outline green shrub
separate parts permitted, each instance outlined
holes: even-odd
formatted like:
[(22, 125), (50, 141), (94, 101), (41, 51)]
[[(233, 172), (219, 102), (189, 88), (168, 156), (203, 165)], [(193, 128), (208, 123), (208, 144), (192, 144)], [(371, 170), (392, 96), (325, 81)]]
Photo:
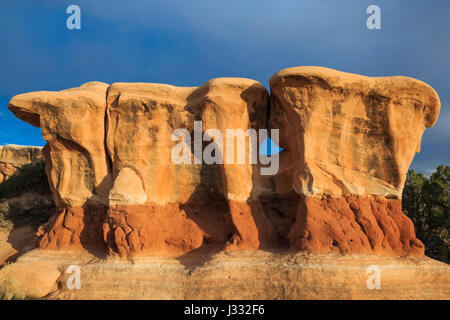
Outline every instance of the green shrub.
[(10, 226), (18, 227), (25, 226), (29, 226), (33, 228), (36, 228), (47, 221), (54, 212), (55, 205), (51, 199), (32, 198), (32, 199), (25, 201), (20, 200), (8, 201), (4, 201), (0, 202), (0, 227), (10, 228)]

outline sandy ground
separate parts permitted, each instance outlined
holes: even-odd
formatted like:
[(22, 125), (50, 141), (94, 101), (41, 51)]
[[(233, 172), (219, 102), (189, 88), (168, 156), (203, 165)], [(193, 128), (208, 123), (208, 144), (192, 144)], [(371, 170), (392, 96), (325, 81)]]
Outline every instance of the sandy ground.
[(29, 250), (35, 247), (35, 241), (36, 237), (33, 229), (27, 226), (25, 226), (9, 230), (5, 228), (0, 228), (0, 265), (2, 265), (9, 260), (13, 259), (17, 256), (22, 252)]
[[(20, 226), (16, 226), (10, 221), (4, 221), (0, 228), (0, 266), (11, 259), (14, 260), (22, 251), (22, 253), (32, 249), (35, 247), (36, 238), (35, 234), (36, 230), (27, 225)], [(48, 195), (43, 195), (32, 193), (25, 193), (18, 197), (10, 198), (6, 200), (1, 200), (11, 203), (16, 202), (20, 202), (24, 210), (36, 205), (36, 201), (51, 201), (50, 196)]]

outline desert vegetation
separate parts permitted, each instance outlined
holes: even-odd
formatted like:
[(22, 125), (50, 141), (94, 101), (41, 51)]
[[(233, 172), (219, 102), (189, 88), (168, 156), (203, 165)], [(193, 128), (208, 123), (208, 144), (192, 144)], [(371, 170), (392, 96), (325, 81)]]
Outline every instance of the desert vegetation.
[(45, 163), (42, 161), (24, 165), (12, 176), (1, 183), (0, 184), (0, 199), (5, 199), (10, 198), (17, 197), (27, 192), (30, 192), (38, 194), (49, 194), (50, 192), (48, 183), (45, 171)]
[(415, 230), (418, 238), (425, 244), (426, 250), (426, 255), (433, 258), (450, 264), (450, 259), (449, 255), (450, 251), (450, 166), (439, 165), (430, 175), (426, 175), (420, 172), (416, 172), (412, 169), (408, 171), (405, 187), (403, 191), (403, 210), (412, 220), (415, 226)]
[(44, 161), (25, 165), (14, 175), (0, 184), (0, 228), (11, 230), (14, 227), (28, 226), (34, 229), (47, 221), (53, 212), (54, 204), (50, 196), (50, 192), (44, 167)]
[[(1, 279), (0, 277), (0, 300), (23, 300), (28, 298), (19, 288), (19, 287), (14, 279)], [(7, 264), (4, 268), (8, 268)]]

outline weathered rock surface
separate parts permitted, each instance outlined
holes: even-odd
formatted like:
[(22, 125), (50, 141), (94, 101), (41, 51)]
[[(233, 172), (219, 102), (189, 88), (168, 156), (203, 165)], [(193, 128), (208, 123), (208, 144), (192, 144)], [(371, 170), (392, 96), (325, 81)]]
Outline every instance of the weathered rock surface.
[(287, 237), (290, 239), (292, 248), (318, 253), (334, 252), (347, 254), (352, 253), (363, 253), (388, 254), (404, 256), (411, 255), (424, 255), (424, 244), (415, 237), (414, 226), (411, 220), (401, 211), (401, 199), (388, 199), (381, 197), (363, 196), (326, 197), (305, 196), (301, 199), (297, 212), (296, 220)]
[(109, 85), (98, 82), (89, 82), (80, 87), (56, 92), (37, 92), (27, 93), (15, 96), (10, 102), (9, 107), (17, 117), (41, 129), (44, 140), (48, 142), (43, 150), (46, 161), (46, 170), (50, 186), (57, 205), (61, 207), (66, 206), (74, 207), (83, 205), (91, 199), (104, 204), (108, 196), (110, 182), (108, 182), (108, 165), (105, 148), (105, 127), (106, 91)]
[(32, 146), (8, 145), (0, 146), (0, 183), (7, 179), (16, 173), (21, 166), (43, 160), (42, 151), (42, 147)]
[(416, 152), (420, 151), (421, 139), (425, 129), (434, 125), (437, 120), (440, 109), (439, 97), (431, 87), (420, 81), (405, 77), (390, 77), (372, 78), (319, 67), (298, 67), (285, 69), (273, 75), (270, 81), (271, 93), (271, 127), (280, 129), (280, 144), (288, 150), (284, 155), (287, 159), (284, 170), (288, 170), (286, 176), (291, 186), (301, 195), (321, 195), (338, 196), (350, 194), (365, 195), (377, 195), (400, 198), (402, 193), (407, 171)]
[[(44, 150), (47, 160), (47, 172), (52, 190), (60, 208), (59, 212), (49, 223), (40, 241), (41, 247), (74, 249), (91, 247), (101, 251), (107, 247), (110, 254), (124, 255), (163, 252), (167, 254), (178, 254), (198, 248), (205, 241), (219, 241), (224, 243), (233, 235), (231, 247), (254, 248), (275, 243), (277, 235), (265, 217), (257, 198), (258, 186), (254, 188), (254, 164), (220, 165), (204, 165), (195, 161), (193, 155), (189, 154), (192, 164), (176, 164), (171, 161), (171, 151), (178, 142), (170, 139), (174, 130), (182, 128), (193, 134), (195, 120), (200, 121), (207, 135), (209, 129), (217, 129), (225, 133), (227, 129), (266, 128), (269, 96), (266, 89), (256, 81), (246, 79), (222, 78), (209, 81), (199, 88), (179, 88), (167, 85), (117, 83), (110, 86), (100, 83), (89, 83), (78, 88), (56, 92), (40, 92), (18, 95), (11, 100), (9, 107), (19, 118), (41, 127), (44, 137), (48, 142)], [(264, 237), (259, 237), (258, 226), (265, 229)], [(213, 143), (220, 138), (212, 136)], [(223, 141), (225, 151), (227, 141)], [(245, 157), (249, 156), (246, 148)]]
[[(423, 244), (416, 239), (411, 221), (401, 211), (401, 195), (406, 173), (415, 152), (419, 150), (422, 132), (436, 121), (440, 106), (437, 94), (425, 83), (405, 77), (371, 78), (320, 68), (287, 68), (271, 78), (271, 97), (261, 84), (250, 79), (224, 78), (210, 80), (201, 87), (181, 88), (168, 85), (141, 83), (116, 83), (111, 85), (95, 82), (61, 92), (35, 92), (18, 95), (10, 101), (9, 109), (19, 118), (41, 128), (44, 138), (48, 142), (44, 149), (47, 175), (59, 211), (40, 232), (40, 247), (50, 249), (86, 249), (93, 252), (129, 258), (148, 254), (178, 255), (192, 251), (208, 243), (216, 243), (226, 250), (268, 248), (290, 244), (293, 249), (316, 252), (365, 253), (405, 255), (423, 254)], [(258, 148), (244, 148), (244, 163), (238, 163), (234, 140), (223, 137), (228, 129), (266, 129), (270, 110), (271, 126), (280, 130), (280, 145), (287, 150), (280, 154), (280, 170), (276, 176), (262, 176), (258, 166), (248, 160)], [(196, 148), (216, 150), (210, 154), (223, 159), (234, 159), (234, 163), (209, 164), (195, 155)], [(173, 163), (173, 149), (183, 140), (188, 150), (181, 163)], [(199, 121), (204, 138), (195, 139), (197, 128), (194, 121)], [(185, 133), (172, 138), (177, 129)]]
[(28, 298), (41, 298), (43, 297), (52, 291), (57, 289), (56, 282), (61, 275), (56, 265), (42, 260), (38, 261), (17, 262), (9, 265), (0, 270), (0, 284), (8, 283), (11, 290)]
[[(53, 264), (57, 264), (60, 270), (66, 270), (69, 265), (79, 265), (81, 273), (81, 290), (69, 290), (66, 285), (69, 274), (64, 274), (58, 279), (60, 289), (47, 296), (48, 299), (290, 299), (450, 299), (450, 266), (426, 257), (382, 257), (371, 255), (358, 255), (286, 253), (276, 253), (264, 251), (237, 251), (227, 254), (198, 251), (173, 259), (153, 256), (134, 260), (133, 263), (126, 261), (96, 260), (91, 256), (63, 252), (34, 250), (19, 258), (19, 262), (25, 263), (36, 260), (46, 260)], [(369, 289), (367, 283), (374, 284), (369, 278), (373, 273), (368, 266), (379, 266), (380, 289)]]
[(297, 212), (296, 221), (288, 236), (294, 248), (317, 252), (331, 252), (390, 253), (402, 255), (424, 254), (424, 246), (415, 236), (413, 224), (401, 211), (401, 196), (407, 172), (415, 153), (420, 151), (421, 138), (425, 129), (434, 125), (437, 120), (440, 108), (439, 98), (432, 88), (420, 81), (404, 77), (371, 78), (318, 67), (299, 67), (285, 69), (273, 75), (270, 81), (271, 91), (271, 127), (280, 129), (280, 145), (288, 150), (282, 154), (280, 170), (276, 183), (278, 192), (295, 192), (302, 196)]

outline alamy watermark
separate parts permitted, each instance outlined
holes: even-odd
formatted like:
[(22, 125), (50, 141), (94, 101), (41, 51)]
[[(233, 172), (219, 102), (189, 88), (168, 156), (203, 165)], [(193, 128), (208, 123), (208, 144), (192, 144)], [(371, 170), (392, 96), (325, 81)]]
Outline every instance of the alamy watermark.
[(81, 10), (79, 6), (77, 5), (71, 5), (67, 7), (66, 12), (66, 13), (71, 15), (66, 19), (66, 25), (69, 30), (73, 30), (75, 29), (80, 30), (81, 28)]
[(67, 277), (66, 285), (69, 290), (74, 290), (74, 289), (78, 290), (81, 289), (81, 270), (79, 266), (75, 265), (71, 265), (66, 269), (65, 273), (71, 275)]
[[(171, 136), (171, 141), (179, 141), (173, 148), (171, 154), (171, 159), (174, 164), (192, 164), (192, 154), (194, 164), (246, 164), (246, 137), (249, 141), (248, 146), (248, 163), (251, 164), (261, 164), (260, 171), (261, 175), (273, 175), (277, 173), (279, 168), (279, 152), (284, 150), (278, 146), (279, 136), (279, 129), (271, 129), (269, 138), (267, 129), (259, 129), (258, 131), (252, 128), (245, 131), (242, 129), (226, 129), (225, 138), (221, 131), (217, 129), (208, 129), (203, 134), (201, 121), (194, 121), (193, 153), (192, 150), (192, 140), (191, 133), (186, 129), (181, 128), (174, 131)], [(203, 146), (203, 142), (210, 142), (211, 142), (202, 150)], [(258, 140), (261, 144), (258, 153)]]
[(377, 265), (371, 265), (367, 267), (366, 271), (369, 276), (367, 279), (366, 284), (368, 289), (370, 290), (377, 289), (381, 289), (381, 270), (379, 266)]
[(372, 14), (367, 18), (366, 23), (366, 25), (369, 30), (372, 30), (377, 29), (377, 30), (381, 29), (381, 10), (379, 6), (377, 5), (369, 5), (366, 11), (367, 14)]

